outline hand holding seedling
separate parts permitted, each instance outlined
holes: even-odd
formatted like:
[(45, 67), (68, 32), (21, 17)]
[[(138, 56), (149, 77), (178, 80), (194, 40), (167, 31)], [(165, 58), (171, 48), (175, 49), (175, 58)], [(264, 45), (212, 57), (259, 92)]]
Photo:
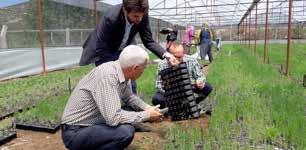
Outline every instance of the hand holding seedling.
[(163, 115), (160, 111), (159, 107), (161, 106), (159, 105), (155, 106), (148, 107), (145, 111), (148, 113), (149, 113), (150, 116), (149, 121), (152, 122), (161, 121), (163, 119)]

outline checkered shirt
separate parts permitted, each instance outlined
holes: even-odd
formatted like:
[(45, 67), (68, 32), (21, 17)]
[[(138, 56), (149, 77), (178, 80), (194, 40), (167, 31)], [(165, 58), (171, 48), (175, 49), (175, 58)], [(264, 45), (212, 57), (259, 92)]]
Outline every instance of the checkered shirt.
[[(63, 114), (61, 124), (76, 125), (90, 126), (96, 124), (106, 124), (110, 126), (115, 126), (126, 123), (131, 124), (136, 124), (145, 121), (149, 119), (149, 114), (143, 110), (148, 106), (145, 102), (138, 97), (132, 93), (130, 81), (126, 81), (119, 63), (118, 61), (113, 61), (102, 64), (95, 68), (84, 77), (82, 78), (73, 91), (67, 103)], [(121, 109), (121, 99), (127, 105), (138, 111), (139, 112), (132, 111), (128, 111)]]

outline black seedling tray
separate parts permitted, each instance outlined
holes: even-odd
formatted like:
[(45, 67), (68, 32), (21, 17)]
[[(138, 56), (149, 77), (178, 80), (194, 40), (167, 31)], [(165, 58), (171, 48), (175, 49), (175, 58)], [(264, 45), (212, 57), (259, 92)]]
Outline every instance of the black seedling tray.
[(16, 123), (16, 127), (17, 129), (28, 130), (36, 131), (41, 132), (54, 133), (58, 131), (60, 127), (60, 124), (55, 125), (51, 127), (44, 126), (40, 125), (33, 125), (18, 123)]
[(35, 105), (34, 105), (32, 106), (31, 106), (23, 108), (19, 108), (18, 110), (9, 112), (10, 113), (6, 113), (5, 115), (0, 116), (0, 120), (2, 120), (8, 117), (9, 117), (13, 116), (15, 112), (21, 112), (25, 110), (28, 110), (35, 107)]
[(17, 137), (16, 131), (12, 131), (5, 137), (0, 137), (0, 146), (8, 142)]
[(9, 117), (13, 116), (14, 112), (9, 112), (11, 113), (8, 113), (4, 115), (0, 116), (0, 120), (2, 120), (8, 117)]
[(160, 74), (165, 92), (166, 101), (166, 105), (169, 109), (168, 114), (172, 117), (172, 121), (176, 121), (190, 119), (197, 118), (200, 116), (198, 107), (196, 103), (196, 99), (193, 93), (192, 86), (190, 81), (190, 77), (188, 71), (187, 66), (184, 62), (183, 64), (178, 65), (178, 67), (170, 67), (165, 69), (160, 72)]

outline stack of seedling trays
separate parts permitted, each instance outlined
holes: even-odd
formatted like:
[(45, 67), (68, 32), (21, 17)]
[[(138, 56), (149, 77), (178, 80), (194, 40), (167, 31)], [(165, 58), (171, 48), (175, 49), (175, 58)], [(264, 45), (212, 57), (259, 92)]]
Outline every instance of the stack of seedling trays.
[(170, 67), (165, 69), (160, 72), (160, 74), (162, 81), (163, 87), (165, 91), (166, 102), (166, 106), (169, 110), (168, 113), (171, 117), (172, 121), (176, 121), (183, 120), (198, 118), (200, 115), (199, 111), (193, 91), (186, 63), (182, 63), (174, 67)]

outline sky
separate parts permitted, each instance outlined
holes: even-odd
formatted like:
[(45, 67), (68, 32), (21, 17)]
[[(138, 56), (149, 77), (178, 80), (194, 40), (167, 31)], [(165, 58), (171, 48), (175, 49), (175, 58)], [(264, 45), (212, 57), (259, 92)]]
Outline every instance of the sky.
[(30, 0), (0, 0), (0, 8), (2, 8), (13, 5), (21, 3), (28, 1)]

